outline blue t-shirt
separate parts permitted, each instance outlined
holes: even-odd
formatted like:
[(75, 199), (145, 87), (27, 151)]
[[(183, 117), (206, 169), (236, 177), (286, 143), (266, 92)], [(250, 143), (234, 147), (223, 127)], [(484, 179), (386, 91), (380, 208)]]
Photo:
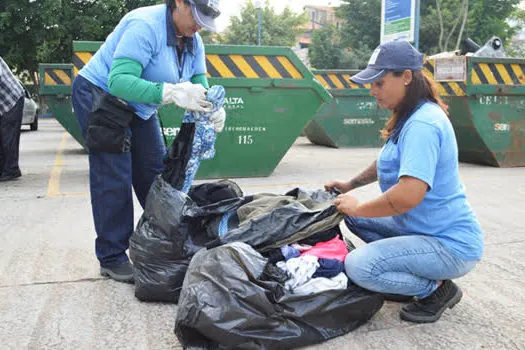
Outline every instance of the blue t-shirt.
[(450, 121), (444, 111), (436, 104), (427, 101), (407, 121), (400, 133), (397, 144), (389, 139), (380, 153), (377, 164), (379, 185), (383, 193), (396, 184), (402, 176), (411, 176), (427, 183), (429, 187), (422, 202), (407, 213), (392, 217), (401, 231), (411, 235), (428, 235), (437, 238), (450, 251), (459, 258), (465, 260), (479, 260), (483, 252), (483, 234), (477, 219), (466, 197), (464, 188), (459, 176), (458, 149), (454, 131)]
[[(193, 36), (193, 40), (189, 40), (190, 45), (185, 45), (180, 66), (175, 46), (173, 23), (170, 23), (171, 15), (165, 5), (152, 6), (139, 8), (130, 12), (124, 16), (97, 52), (79, 73), (90, 82), (108, 92), (108, 78), (113, 59), (124, 58), (135, 60), (142, 64), (143, 70), (141, 78), (153, 82), (159, 82), (178, 83), (182, 81), (190, 81), (192, 76), (206, 73), (205, 53), (202, 39), (198, 33)], [(157, 111), (159, 105), (136, 103), (128, 101), (136, 109), (136, 114), (142, 118), (147, 119)]]

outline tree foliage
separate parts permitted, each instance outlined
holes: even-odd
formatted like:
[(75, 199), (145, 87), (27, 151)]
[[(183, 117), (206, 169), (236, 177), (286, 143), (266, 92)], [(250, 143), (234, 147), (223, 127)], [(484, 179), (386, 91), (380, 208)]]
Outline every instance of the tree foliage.
[[(431, 54), (443, 51), (453, 50), (457, 48), (457, 42), (468, 37), (482, 45), (494, 35), (500, 37), (505, 44), (514, 34), (517, 28), (512, 28), (509, 24), (507, 20), (514, 11), (515, 7), (521, 0), (500, 0), (496, 1), (470, 0), (468, 3), (468, 12), (467, 21), (463, 32), (461, 38), (458, 38), (459, 32), (459, 28), (458, 21), (464, 0), (422, 0), (421, 7), (420, 47), (422, 51)], [(446, 37), (450, 36), (447, 46), (440, 48), (439, 41), (439, 35), (440, 31), (439, 22), (439, 17), (437, 13), (437, 4), (440, 4), (444, 27), (443, 34)]]
[[(511, 44), (507, 49), (507, 53), (513, 57), (521, 58), (525, 58), (525, 43), (521, 40), (517, 40)], [(525, 28), (525, 9), (516, 8), (514, 12), (510, 16), (511, 21), (518, 27), (521, 29)]]
[[(419, 45), (420, 50), (429, 55), (444, 51), (455, 50), (462, 39), (469, 37), (481, 45), (494, 35), (499, 36), (505, 44), (515, 33), (518, 28), (510, 25), (507, 20), (510, 16), (516, 16), (516, 6), (520, 0), (500, 0), (496, 1), (478, 0), (421, 0), (420, 38)], [(374, 48), (378, 46), (380, 42), (381, 12), (381, 0), (342, 0), (342, 4), (336, 14), (343, 20), (343, 24), (338, 32), (333, 33), (339, 40), (335, 47), (331, 47), (327, 53), (327, 61), (335, 65), (327, 68), (352, 68), (363, 66)], [(310, 57), (315, 59), (322, 55), (318, 52), (327, 44), (320, 40), (313, 42), (311, 49), (314, 53)], [(333, 53), (338, 50), (342, 53), (340, 59), (330, 59)], [(468, 5), (468, 12), (461, 11)]]
[(318, 69), (323, 69), (335, 67), (339, 67), (341, 59), (341, 49), (336, 40), (337, 32), (336, 28), (332, 26), (329, 26), (324, 28), (314, 31), (312, 37), (312, 44), (309, 53), (309, 59), (312, 66)]
[[(307, 22), (308, 19), (303, 15), (296, 14), (287, 7), (282, 13), (276, 13), (275, 9), (266, 1), (265, 5), (261, 10), (262, 23), (261, 28), (261, 45), (278, 46), (286, 46), (290, 47), (294, 45), (299, 26)], [(234, 16), (230, 18), (230, 25), (220, 42), (224, 44), (243, 45), (257, 45), (258, 41), (258, 9), (256, 9), (254, 4), (251, 0), (246, 2), (242, 8), (239, 16)]]
[(60, 63), (70, 63), (72, 54), (72, 40), (104, 40), (118, 23), (124, 14), (135, 8), (155, 4), (157, 0), (106, 0), (102, 1), (92, 0), (4, 0), (5, 4), (0, 13), (0, 54), (16, 72), (25, 72), (29, 73), (27, 78), (34, 80), (38, 69), (38, 64), (47, 62)]
[(356, 50), (348, 50), (341, 42), (341, 32), (337, 30), (334, 26), (328, 26), (313, 32), (312, 41), (309, 52), (309, 57), (311, 65), (316, 69), (360, 69), (365, 67), (369, 57), (370, 48), (358, 40)]
[(380, 44), (381, 14), (381, 0), (343, 0), (342, 4), (337, 12), (337, 16), (343, 20), (343, 24), (341, 28), (341, 44), (347, 48), (357, 47), (361, 43), (373, 48)]

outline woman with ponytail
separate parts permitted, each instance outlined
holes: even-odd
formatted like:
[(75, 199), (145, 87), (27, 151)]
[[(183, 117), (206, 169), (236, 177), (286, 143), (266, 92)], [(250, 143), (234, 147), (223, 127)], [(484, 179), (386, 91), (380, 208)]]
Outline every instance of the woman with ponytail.
[[(351, 280), (361, 287), (384, 294), (386, 299), (410, 302), (401, 309), (401, 319), (412, 322), (425, 323), (437, 321), (445, 310), (456, 305), (462, 297), (462, 291), (452, 280), (463, 276), (472, 270), (481, 258), (483, 250), (483, 234), (477, 219), (467, 199), (459, 176), (458, 149), (454, 131), (447, 114), (447, 108), (440, 98), (434, 81), (423, 74), (423, 56), (407, 40), (382, 44), (374, 52), (366, 69), (350, 79), (358, 84), (371, 84), (370, 94), (375, 97), (379, 106), (393, 112), (380, 134), (385, 142), (377, 160), (366, 170), (350, 181), (331, 181), (324, 186), (328, 190), (338, 189), (341, 193), (334, 202), (337, 209), (346, 214), (345, 223), (351, 231), (367, 243), (348, 254), (345, 262), (346, 272)], [(382, 195), (370, 201), (360, 203), (349, 191), (376, 181), (380, 184)]]

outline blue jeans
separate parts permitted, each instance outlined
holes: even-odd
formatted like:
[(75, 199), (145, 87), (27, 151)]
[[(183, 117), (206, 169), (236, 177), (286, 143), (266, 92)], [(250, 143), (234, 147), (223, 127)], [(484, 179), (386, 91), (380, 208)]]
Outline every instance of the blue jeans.
[[(91, 202), (95, 228), (97, 236), (95, 244), (96, 255), (102, 267), (108, 267), (129, 261), (126, 251), (129, 246), (129, 239), (133, 231), (134, 224), (132, 186), (143, 209), (147, 195), (155, 176), (163, 171), (163, 160), (166, 150), (160, 131), (159, 121), (155, 115), (145, 121), (137, 116), (133, 119), (127, 132), (131, 135), (131, 151), (124, 153), (89, 152)], [(92, 84), (80, 75), (75, 80), (73, 84), (72, 100), (75, 114), (85, 139), (93, 98), (92, 93)]]
[(346, 274), (356, 284), (366, 289), (377, 292), (403, 295), (416, 296), (421, 299), (427, 297), (437, 289), (439, 281), (454, 279), (463, 276), (473, 269), (478, 261), (465, 261), (457, 258), (451, 253), (434, 237), (422, 235), (406, 235), (398, 231), (397, 226), (391, 217), (373, 218), (345, 217), (345, 223), (350, 230), (368, 244), (349, 253), (345, 261)]
[(15, 104), (10, 111), (6, 112), (3, 116), (0, 116), (0, 175), (16, 175), (21, 173), (19, 166), (19, 153), (20, 137), (21, 131), (20, 131), (23, 115), (24, 97), (21, 97)]

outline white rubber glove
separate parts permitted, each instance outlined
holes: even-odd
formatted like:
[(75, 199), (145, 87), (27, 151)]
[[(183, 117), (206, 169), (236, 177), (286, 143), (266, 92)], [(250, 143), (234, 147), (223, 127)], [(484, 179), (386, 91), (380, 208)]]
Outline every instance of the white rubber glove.
[(162, 98), (162, 104), (174, 103), (178, 106), (188, 111), (194, 111), (206, 113), (211, 113), (212, 103), (206, 100), (206, 89), (200, 84), (194, 84), (190, 82), (185, 82), (177, 84), (164, 83)]
[(222, 107), (216, 111), (210, 116), (210, 120), (214, 122), (214, 129), (216, 133), (217, 133), (221, 132), (224, 128), (226, 117), (226, 113), (223, 107)]

